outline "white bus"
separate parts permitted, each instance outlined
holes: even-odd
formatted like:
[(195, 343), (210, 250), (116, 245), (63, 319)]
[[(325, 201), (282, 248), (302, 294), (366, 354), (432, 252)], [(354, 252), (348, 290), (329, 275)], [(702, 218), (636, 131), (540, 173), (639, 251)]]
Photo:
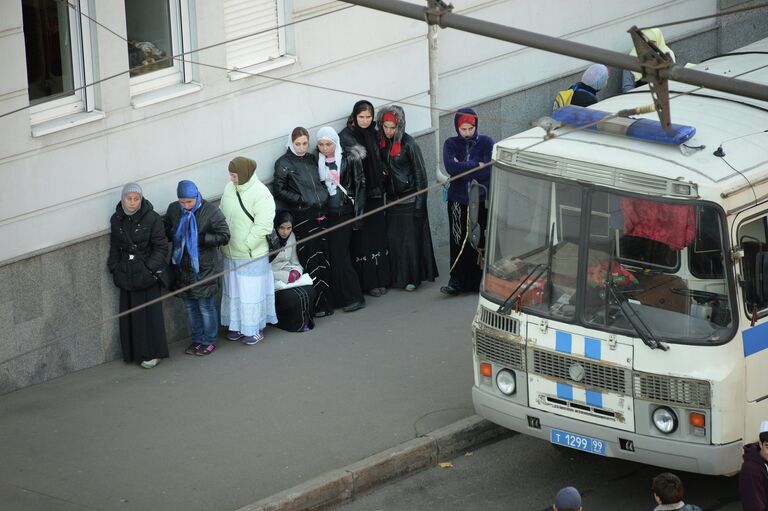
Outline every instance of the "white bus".
[[(678, 83), (670, 83), (671, 111), (677, 139), (667, 144), (596, 130), (555, 129), (554, 138), (528, 148), (545, 137), (544, 129), (534, 128), (495, 144), (483, 282), (472, 330), (475, 377), (472, 400), (478, 414), (509, 429), (588, 452), (703, 474), (730, 474), (740, 470), (742, 445), (756, 441), (759, 422), (768, 418), (768, 103)], [(698, 65), (698, 69), (768, 84), (768, 39)], [(591, 110), (613, 112), (653, 102), (647, 88), (602, 101), (585, 111), (571, 106), (552, 115), (574, 119), (596, 115)], [(637, 124), (631, 119), (599, 123), (599, 129), (651, 137), (662, 131), (653, 113)]]

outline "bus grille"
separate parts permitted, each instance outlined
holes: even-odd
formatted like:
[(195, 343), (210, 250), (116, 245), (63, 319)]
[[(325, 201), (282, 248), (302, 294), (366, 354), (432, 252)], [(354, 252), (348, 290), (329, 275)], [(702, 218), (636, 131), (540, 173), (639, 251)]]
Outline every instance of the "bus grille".
[(634, 376), (634, 394), (635, 398), (678, 405), (692, 406), (703, 408), (708, 408), (711, 402), (710, 397), (710, 386), (708, 382), (704, 381), (676, 378), (636, 372)]
[[(615, 393), (629, 395), (631, 391), (630, 384), (629, 371), (620, 367), (592, 362), (546, 350), (531, 348), (529, 352), (532, 359), (528, 362), (533, 368), (532, 373), (571, 382), (581, 385)], [(585, 372), (583, 380), (576, 382), (571, 379), (569, 372), (572, 365), (577, 362), (584, 367)]]
[(491, 328), (515, 335), (519, 335), (519, 322), (517, 319), (504, 315), (481, 306), (479, 322)]
[(516, 369), (521, 371), (525, 371), (525, 367), (524, 348), (522, 344), (512, 342), (489, 335), (481, 330), (476, 330), (476, 352), (479, 358), (491, 361), (511, 369)]

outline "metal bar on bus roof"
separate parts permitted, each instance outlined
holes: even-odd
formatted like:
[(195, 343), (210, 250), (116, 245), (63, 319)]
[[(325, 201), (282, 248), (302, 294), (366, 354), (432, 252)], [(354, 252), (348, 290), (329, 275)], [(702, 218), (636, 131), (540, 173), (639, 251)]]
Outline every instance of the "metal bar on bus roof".
[[(449, 11), (436, 12), (423, 6), (398, 0), (343, 0), (348, 3), (427, 22), (428, 18), (435, 20), (440, 27), (449, 28), (573, 57), (590, 62), (596, 62), (623, 69), (642, 72), (639, 61), (631, 55), (545, 35), (453, 13)], [(688, 68), (676, 63), (670, 68), (661, 72), (661, 76), (680, 82), (735, 94), (768, 102), (768, 86), (748, 81), (725, 77)]]

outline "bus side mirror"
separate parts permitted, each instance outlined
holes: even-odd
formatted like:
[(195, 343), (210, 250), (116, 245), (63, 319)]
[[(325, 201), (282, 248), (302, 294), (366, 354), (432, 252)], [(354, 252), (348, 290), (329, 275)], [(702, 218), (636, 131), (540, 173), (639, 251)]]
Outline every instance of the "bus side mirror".
[(761, 252), (757, 252), (755, 259), (755, 271), (754, 284), (758, 302), (762, 305), (768, 301), (768, 252)]
[(479, 224), (480, 194), (480, 188), (484, 186), (473, 179), (470, 185), (469, 192), (468, 212), (469, 222), (469, 240), (472, 247), (478, 249), (482, 235), (482, 230)]

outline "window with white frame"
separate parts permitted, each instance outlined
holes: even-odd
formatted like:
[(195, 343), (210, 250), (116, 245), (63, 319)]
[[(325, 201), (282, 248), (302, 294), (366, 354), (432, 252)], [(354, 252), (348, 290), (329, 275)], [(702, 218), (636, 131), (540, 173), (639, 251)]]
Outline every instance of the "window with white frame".
[(127, 45), (130, 73), (131, 94), (135, 95), (175, 84), (188, 82), (190, 78), (188, 59), (184, 54), (185, 48), (189, 49), (189, 30), (187, 0), (124, 0), (125, 6)]
[(285, 54), (285, 30), (281, 28), (284, 23), (284, 0), (223, 0), (225, 37), (228, 42), (226, 46), (227, 68), (232, 69), (245, 69), (279, 58)]
[(90, 89), (86, 85), (88, 80), (92, 80), (89, 30), (83, 30), (81, 13), (87, 14), (87, 2), (72, 0), (65, 2), (54, 0), (22, 0), (22, 7), (31, 123), (35, 125), (56, 118), (91, 110), (93, 102)]

